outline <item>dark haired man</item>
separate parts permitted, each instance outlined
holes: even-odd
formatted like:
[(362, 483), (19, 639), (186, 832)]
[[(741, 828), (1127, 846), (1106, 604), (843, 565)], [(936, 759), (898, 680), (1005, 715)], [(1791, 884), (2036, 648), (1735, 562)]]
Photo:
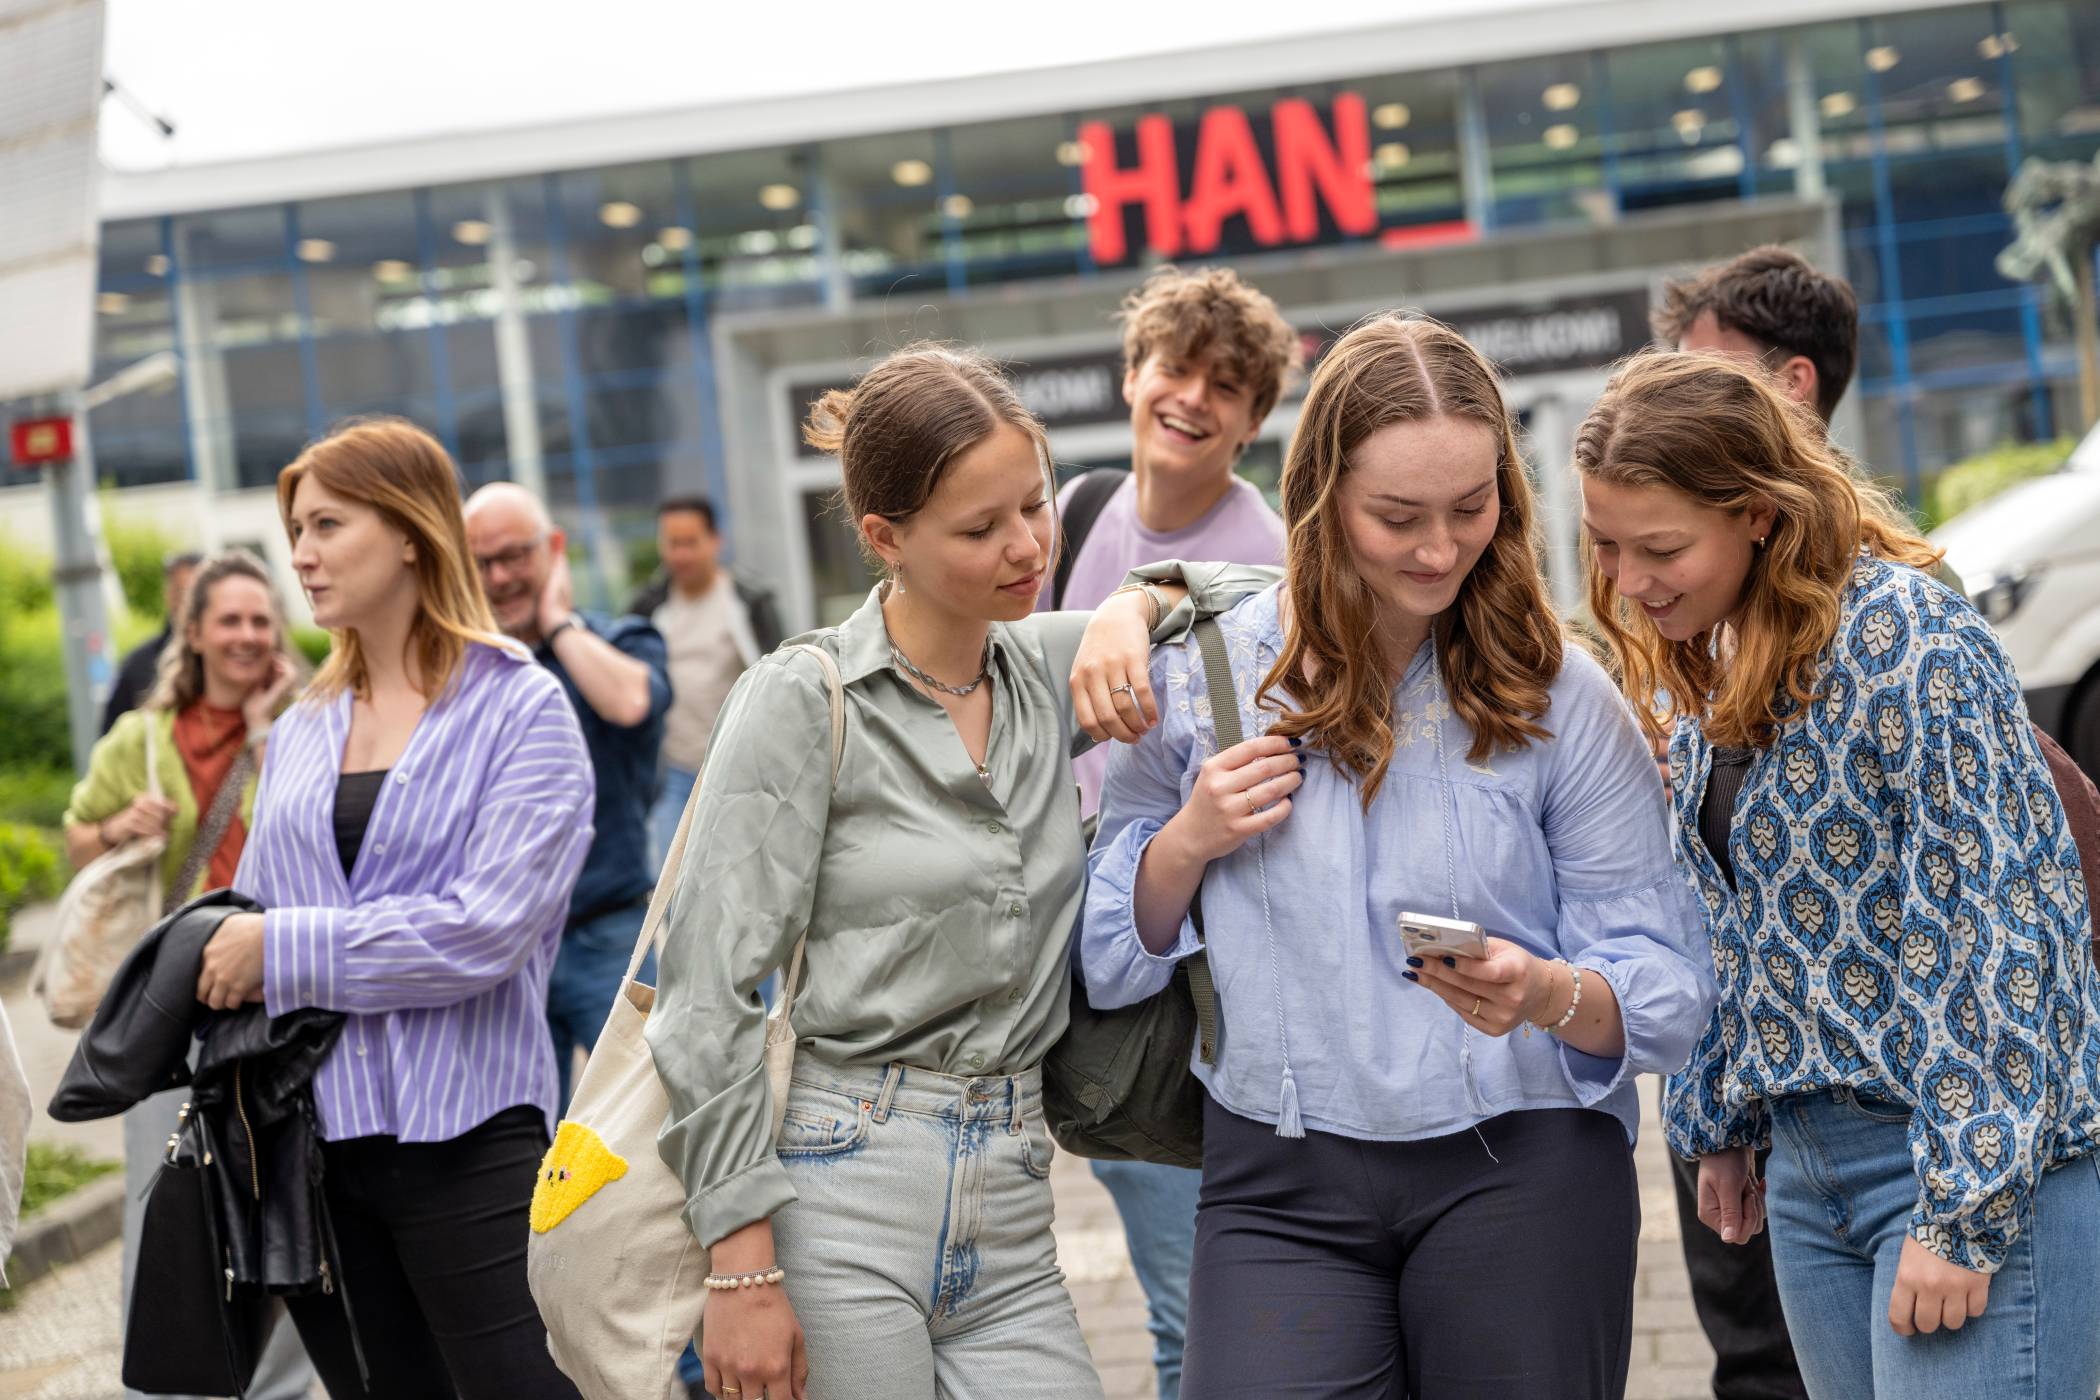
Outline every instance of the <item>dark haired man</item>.
[(1653, 315), (1657, 336), (1682, 350), (1717, 352), (1755, 361), (1776, 377), (1794, 399), (1814, 406), (1826, 423), (1832, 416), (1853, 374), (1857, 359), (1858, 307), (1852, 288), (1842, 279), (1819, 271), (1796, 253), (1777, 245), (1766, 244), (1685, 280), (1666, 283), (1663, 305)]
[(650, 833), (656, 861), (666, 853), (703, 762), (714, 722), (730, 690), (745, 668), (780, 645), (782, 629), (772, 594), (734, 575), (721, 564), (721, 542), (714, 505), (702, 496), (667, 499), (659, 505), (657, 534), (661, 568), (629, 602), (627, 611), (651, 620), (667, 645), (674, 700), (666, 718), (662, 752), (663, 782), (650, 816)]

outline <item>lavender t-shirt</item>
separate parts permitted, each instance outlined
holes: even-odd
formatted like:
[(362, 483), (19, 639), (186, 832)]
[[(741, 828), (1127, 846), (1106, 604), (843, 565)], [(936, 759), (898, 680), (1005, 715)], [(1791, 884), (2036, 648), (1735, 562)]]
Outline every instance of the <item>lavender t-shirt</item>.
[[(1199, 520), (1177, 531), (1159, 532), (1146, 528), (1138, 518), (1135, 478), (1126, 479), (1102, 509), (1075, 558), (1063, 601), (1068, 610), (1098, 607), (1135, 567), (1168, 559), (1216, 561), (1257, 565), (1282, 565), (1286, 533), (1284, 524), (1253, 485), (1237, 477), (1217, 504)], [(1082, 814), (1091, 815), (1097, 808), (1107, 760), (1107, 746), (1098, 747), (1074, 761), (1074, 772), (1081, 789)], [(1061, 491), (1058, 506), (1062, 519), (1078, 479)], [(1049, 611), (1053, 602), (1047, 584), (1037, 603), (1038, 611)]]

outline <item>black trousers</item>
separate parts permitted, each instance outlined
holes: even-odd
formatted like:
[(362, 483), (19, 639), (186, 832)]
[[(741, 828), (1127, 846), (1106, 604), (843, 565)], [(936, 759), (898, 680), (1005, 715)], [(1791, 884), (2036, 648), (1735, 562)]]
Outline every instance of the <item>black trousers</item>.
[(1340, 1400), (1604, 1400), (1623, 1395), (1629, 1367), (1639, 1205), (1631, 1153), (1620, 1123), (1603, 1112), (1569, 1109), (1511, 1112), (1459, 1134), (1409, 1143), (1364, 1142), (1314, 1131), (1295, 1141), (1211, 1103), (1206, 1107), (1204, 1157), (1182, 1389), (1183, 1400), (1294, 1397)]
[[(316, 1370), (334, 1400), (350, 1400), (362, 1394), (395, 1400), (577, 1400), (578, 1391), (550, 1360), (544, 1327), (527, 1285), (525, 1258), (534, 1177), (549, 1141), (539, 1111), (522, 1106), (504, 1111), (457, 1138), (437, 1143), (402, 1143), (390, 1136), (371, 1136), (324, 1144), (324, 1185), (340, 1253), (340, 1291), (286, 1300)], [(343, 1296), (346, 1292), (370, 1375), (369, 1390), (362, 1388)]]
[(1697, 1217), (1697, 1161), (1687, 1162), (1669, 1153), (1691, 1295), (1701, 1326), (1717, 1356), (1712, 1385), (1716, 1400), (1808, 1400), (1782, 1311), (1772, 1257), (1769, 1231), (1761, 1231), (1745, 1245), (1727, 1244)]

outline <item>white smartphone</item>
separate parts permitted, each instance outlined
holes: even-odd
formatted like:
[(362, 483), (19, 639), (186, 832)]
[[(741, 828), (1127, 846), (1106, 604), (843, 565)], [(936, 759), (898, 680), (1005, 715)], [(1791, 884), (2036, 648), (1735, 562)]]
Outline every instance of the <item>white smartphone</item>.
[(1422, 958), (1452, 956), (1487, 958), (1486, 931), (1477, 923), (1403, 911), (1398, 918), (1399, 931), (1408, 955)]

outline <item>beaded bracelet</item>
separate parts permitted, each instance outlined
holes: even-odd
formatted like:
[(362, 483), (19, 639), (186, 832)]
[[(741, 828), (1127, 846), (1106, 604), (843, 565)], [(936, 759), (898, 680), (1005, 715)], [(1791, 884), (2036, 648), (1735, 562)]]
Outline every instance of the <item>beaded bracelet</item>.
[(704, 1285), (708, 1290), (724, 1291), (776, 1284), (782, 1282), (785, 1276), (784, 1270), (777, 1265), (771, 1268), (747, 1273), (723, 1275), (711, 1273), (704, 1278)]
[(1582, 999), (1582, 968), (1564, 962), (1563, 965), (1569, 966), (1572, 983), (1572, 997), (1569, 1007), (1558, 1021), (1545, 1028), (1549, 1034), (1557, 1034), (1573, 1020)]

